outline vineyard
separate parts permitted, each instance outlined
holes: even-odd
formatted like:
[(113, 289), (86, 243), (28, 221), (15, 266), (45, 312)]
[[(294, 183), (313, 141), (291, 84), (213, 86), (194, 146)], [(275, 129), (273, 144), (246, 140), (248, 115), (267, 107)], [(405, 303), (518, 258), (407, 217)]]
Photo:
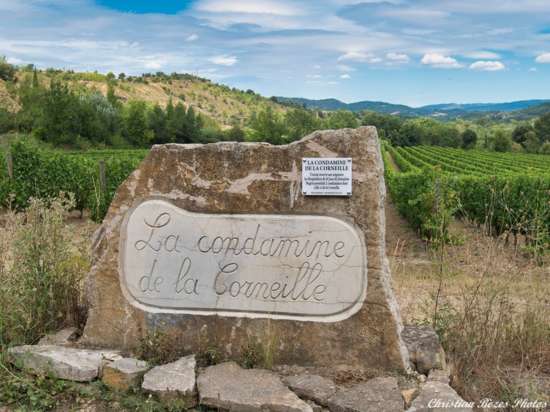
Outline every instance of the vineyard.
[(383, 156), (386, 168), (386, 178), (392, 200), (400, 212), (416, 230), (428, 238), (433, 238), (448, 222), (452, 216), (466, 219), (486, 228), (489, 233), (497, 235), (503, 234), (524, 235), (531, 248), (537, 253), (546, 250), (550, 244), (550, 156), (478, 151), (429, 146), (393, 147), (384, 141)]
[[(467, 150), (430, 146), (394, 147), (383, 141), (383, 156), (386, 167), (386, 179), (393, 203), (412, 226), (428, 239), (437, 235), (453, 216), (471, 221), (486, 228), (492, 234), (499, 235), (503, 233), (524, 235), (537, 253), (548, 248), (550, 241), (550, 156)], [(46, 198), (56, 196), (60, 191), (73, 193), (78, 210), (89, 210), (93, 219), (99, 221), (103, 218), (118, 186), (138, 165), (147, 154), (148, 150), (100, 150), (84, 152), (57, 151), (41, 149), (29, 143), (19, 142), (11, 146), (9, 163), (6, 155), (2, 156), (3, 164), (0, 168), (0, 205), (24, 209), (30, 197)]]
[(26, 207), (30, 197), (45, 198), (55, 197), (61, 192), (74, 194), (77, 210), (89, 210), (93, 219), (100, 222), (104, 216), (117, 188), (122, 182), (138, 165), (147, 154), (148, 150), (101, 150), (85, 152), (71, 152), (46, 150), (39, 148), (32, 144), (23, 142), (13, 143), (10, 149), (10, 161), (6, 153), (1, 156), (0, 179), (0, 206), (21, 209)]

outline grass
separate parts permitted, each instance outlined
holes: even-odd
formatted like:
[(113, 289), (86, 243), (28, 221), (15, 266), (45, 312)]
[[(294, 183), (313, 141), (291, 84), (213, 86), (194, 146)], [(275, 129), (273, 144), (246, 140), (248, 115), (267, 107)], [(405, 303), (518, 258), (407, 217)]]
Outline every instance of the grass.
[(414, 245), (395, 249), (391, 260), (394, 285), (405, 323), (434, 324), (446, 352), (452, 375), (452, 385), (466, 400), (476, 401), (488, 397), (501, 400), (513, 400), (523, 396), (530, 399), (550, 400), (543, 383), (550, 379), (550, 290), (548, 262), (544, 262), (542, 266), (507, 243), (505, 234), (498, 238), (487, 236), (480, 229), (456, 222), (451, 228), (453, 235), (461, 240), (458, 245), (446, 246), (442, 258), (429, 249), (425, 254), (407, 253)]

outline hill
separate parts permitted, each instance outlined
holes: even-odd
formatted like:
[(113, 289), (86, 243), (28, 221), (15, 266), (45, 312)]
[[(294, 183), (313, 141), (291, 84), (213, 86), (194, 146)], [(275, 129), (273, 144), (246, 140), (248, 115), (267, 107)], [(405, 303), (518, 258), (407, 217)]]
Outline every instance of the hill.
[(468, 117), (483, 116), (488, 114), (492, 115), (496, 115), (500, 113), (514, 113), (522, 110), (521, 116), (537, 116), (540, 111), (545, 110), (543, 106), (539, 111), (537, 107), (550, 104), (550, 100), (528, 100), (500, 103), (483, 103), (463, 104), (451, 103), (428, 105), (414, 108), (409, 106), (376, 101), (363, 101), (352, 103), (345, 103), (336, 99), (328, 99), (316, 100), (301, 98), (276, 97), (276, 100), (285, 104), (292, 104), (306, 107), (311, 109), (326, 110), (349, 110), (354, 112), (358, 112), (366, 110), (389, 114), (394, 114), (409, 117), (427, 116), (451, 119), (462, 117)]
[[(127, 77), (111, 80), (114, 88), (115, 95), (123, 102), (134, 100), (141, 100), (153, 105), (158, 104), (164, 108), (172, 98), (174, 105), (180, 102), (214, 121), (224, 129), (236, 123), (242, 124), (249, 119), (252, 113), (268, 106), (277, 112), (286, 112), (288, 108), (250, 90), (244, 91), (218, 84), (206, 79), (186, 74), (179, 74), (167, 75), (159, 73), (155, 75), (146, 74), (138, 77)], [(98, 73), (78, 73), (56, 70), (39, 71), (39, 81), (43, 84), (49, 84), (52, 78), (57, 78), (69, 83), (72, 88), (81, 88), (98, 91), (104, 95), (108, 92), (108, 77)], [(4, 84), (0, 84), (0, 107), (10, 107), (16, 110), (18, 106), (14, 99), (7, 91)], [(17, 72), (17, 79), (19, 83), (33, 74), (22, 70)]]

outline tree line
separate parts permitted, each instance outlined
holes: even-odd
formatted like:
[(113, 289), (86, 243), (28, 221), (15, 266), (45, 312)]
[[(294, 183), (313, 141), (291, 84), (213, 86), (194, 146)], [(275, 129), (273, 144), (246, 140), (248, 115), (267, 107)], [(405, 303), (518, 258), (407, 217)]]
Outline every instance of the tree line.
[[(395, 146), (433, 145), (468, 149), (478, 147), (498, 151), (550, 152), (550, 112), (534, 121), (519, 123), (514, 129), (488, 124), (482, 118), (477, 125), (445, 122), (430, 118), (408, 118), (374, 112), (355, 113), (343, 110), (331, 112), (312, 110), (295, 105), (278, 110), (257, 100), (257, 110), (243, 123), (236, 123), (224, 130), (209, 117), (199, 113), (190, 105), (170, 100), (164, 107), (137, 100), (124, 102), (114, 93), (118, 82), (137, 81), (138, 76), (91, 73), (79, 73), (50, 69), (39, 79), (38, 71), (31, 65), (20, 70), (24, 76), (16, 76), (17, 69), (0, 57), (0, 78), (13, 86), (20, 108), (15, 114), (0, 108), (0, 133), (14, 130), (33, 134), (37, 138), (54, 146), (82, 148), (97, 147), (146, 147), (152, 144), (173, 143), (201, 143), (221, 141), (263, 141), (275, 144), (285, 144), (300, 138), (316, 130), (350, 128), (366, 125), (376, 126), (380, 137), (388, 140)], [(139, 76), (144, 81), (201, 80), (190, 75), (159, 73)], [(87, 80), (89, 76), (107, 84), (107, 94), (78, 85), (74, 80)], [(242, 94), (260, 97), (251, 90)]]

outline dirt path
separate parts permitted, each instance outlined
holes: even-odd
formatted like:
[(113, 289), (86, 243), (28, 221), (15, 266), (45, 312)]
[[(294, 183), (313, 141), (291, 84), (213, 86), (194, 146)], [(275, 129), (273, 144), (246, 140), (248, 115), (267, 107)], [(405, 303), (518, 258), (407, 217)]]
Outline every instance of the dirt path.
[(387, 158), (389, 161), (391, 168), (396, 172), (401, 172), (401, 170), (395, 161), (392, 155), (389, 152), (385, 152), (387, 153)]

